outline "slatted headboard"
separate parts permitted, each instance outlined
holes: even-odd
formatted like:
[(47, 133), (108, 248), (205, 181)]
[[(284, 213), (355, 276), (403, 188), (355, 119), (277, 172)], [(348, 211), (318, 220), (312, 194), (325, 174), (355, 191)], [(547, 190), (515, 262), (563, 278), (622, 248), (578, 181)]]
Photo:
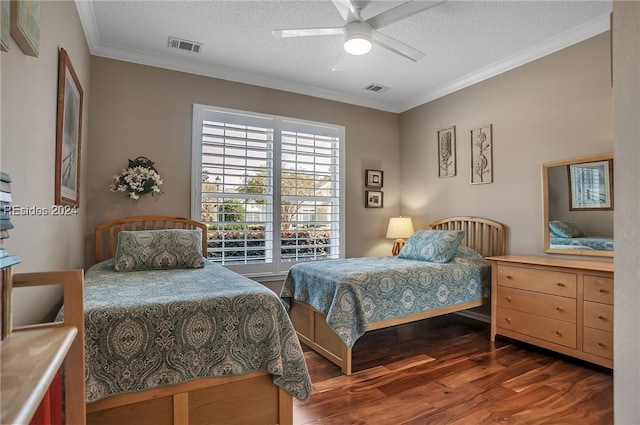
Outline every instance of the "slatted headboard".
[(203, 255), (207, 258), (207, 226), (203, 223), (198, 222), (187, 218), (153, 215), (124, 217), (98, 224), (95, 228), (95, 263), (114, 257), (117, 243), (117, 232), (122, 231), (145, 230), (174, 229), (184, 229), (191, 230), (200, 229), (202, 232), (202, 247)]
[(506, 229), (504, 225), (498, 222), (484, 218), (459, 216), (460, 217), (451, 217), (438, 220), (429, 224), (429, 229), (438, 230), (465, 230), (465, 236), (461, 243), (475, 250), (485, 257), (503, 255), (506, 253)]

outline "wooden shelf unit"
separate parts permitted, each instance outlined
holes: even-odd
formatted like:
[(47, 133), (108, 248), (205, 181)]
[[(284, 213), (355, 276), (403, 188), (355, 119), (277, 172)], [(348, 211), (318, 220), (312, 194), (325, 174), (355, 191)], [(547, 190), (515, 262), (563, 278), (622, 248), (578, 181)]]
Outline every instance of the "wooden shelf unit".
[(495, 340), (497, 334), (535, 345), (613, 369), (613, 285), (614, 265), (610, 262), (574, 260), (546, 257), (509, 255), (505, 256), (488, 257), (492, 264), (491, 341)]
[(83, 297), (83, 270), (78, 270), (13, 274), (13, 288), (49, 285), (63, 285), (65, 316), (63, 322), (41, 324), (11, 329), (0, 345), (2, 360), (0, 367), (2, 397), (0, 401), (0, 423), (5, 424), (29, 423), (38, 409), (58, 371), (64, 364), (64, 389), (65, 393), (64, 420), (67, 425), (85, 425), (84, 338)]

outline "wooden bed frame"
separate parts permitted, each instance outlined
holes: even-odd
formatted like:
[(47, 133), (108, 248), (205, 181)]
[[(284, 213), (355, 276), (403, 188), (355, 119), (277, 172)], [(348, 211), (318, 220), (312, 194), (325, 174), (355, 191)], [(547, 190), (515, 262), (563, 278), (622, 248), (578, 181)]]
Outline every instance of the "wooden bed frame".
[[(300, 340), (322, 356), (339, 366), (345, 375), (352, 375), (352, 349), (343, 342), (326, 322), (326, 315), (318, 311), (308, 303), (292, 300), (289, 314)], [(429, 225), (429, 229), (440, 230), (462, 230), (466, 232), (462, 244), (474, 249), (485, 257), (505, 255), (505, 242), (506, 230), (504, 225), (495, 221), (476, 217), (450, 217), (433, 222)], [(369, 324), (368, 331), (390, 327), (480, 306), (489, 303), (490, 299), (483, 299), (453, 306), (431, 310), (400, 318), (390, 319)]]
[[(206, 425), (218, 424), (231, 425), (263, 425), (270, 424), (293, 425), (293, 400), (291, 395), (273, 383), (271, 374), (264, 372), (254, 372), (243, 375), (207, 378), (202, 378), (179, 384), (113, 396), (86, 405), (87, 425), (195, 425), (199, 424)], [(202, 243), (203, 255), (207, 256), (207, 225), (185, 218), (148, 215), (122, 218), (100, 224), (95, 227), (95, 263), (114, 257), (118, 231), (126, 230), (189, 229), (201, 229), (203, 233)]]

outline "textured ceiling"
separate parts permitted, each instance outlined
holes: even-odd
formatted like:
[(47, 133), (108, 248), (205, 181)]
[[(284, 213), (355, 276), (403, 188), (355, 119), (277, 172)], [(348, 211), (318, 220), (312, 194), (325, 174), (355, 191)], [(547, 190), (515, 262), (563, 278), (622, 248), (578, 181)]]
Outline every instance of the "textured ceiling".
[[(401, 112), (556, 51), (608, 30), (612, 1), (450, 1), (383, 28), (380, 31), (426, 53), (426, 58), (416, 63), (374, 45), (373, 50), (365, 56), (348, 56), (345, 70), (337, 73), (330, 70), (342, 52), (343, 37), (339, 35), (274, 39), (270, 30), (306, 27), (342, 27), (344, 22), (331, 0), (314, 1), (306, 0), (288, 1), (274, 0), (252, 1), (228, 0), (200, 1), (177, 0), (171, 1), (99, 1), (75, 0), (92, 54), (112, 58), (295, 92), (395, 112)], [(204, 43), (201, 52), (197, 54), (167, 47), (169, 36)], [(374, 1), (363, 10), (362, 17), (366, 19), (398, 5), (404, 1)], [(371, 93), (362, 89), (372, 83), (390, 88), (382, 93)]]

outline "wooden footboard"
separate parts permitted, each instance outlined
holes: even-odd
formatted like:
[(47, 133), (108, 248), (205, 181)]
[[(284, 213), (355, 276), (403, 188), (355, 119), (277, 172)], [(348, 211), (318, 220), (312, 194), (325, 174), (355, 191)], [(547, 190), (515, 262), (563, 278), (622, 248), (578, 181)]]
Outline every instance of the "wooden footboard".
[[(307, 303), (299, 301), (292, 300), (289, 315), (300, 340), (319, 354), (341, 367), (342, 372), (346, 375), (352, 375), (352, 348), (348, 348), (346, 345), (326, 322), (326, 316)], [(400, 318), (386, 320), (369, 324), (368, 331), (414, 322), (420, 320), (481, 306), (489, 303), (489, 298), (427, 311)]]
[(243, 375), (200, 379), (181, 384), (110, 397), (87, 405), (87, 425), (222, 425), (293, 425), (293, 403), (291, 395), (273, 383), (271, 374), (260, 372), (253, 372)]

